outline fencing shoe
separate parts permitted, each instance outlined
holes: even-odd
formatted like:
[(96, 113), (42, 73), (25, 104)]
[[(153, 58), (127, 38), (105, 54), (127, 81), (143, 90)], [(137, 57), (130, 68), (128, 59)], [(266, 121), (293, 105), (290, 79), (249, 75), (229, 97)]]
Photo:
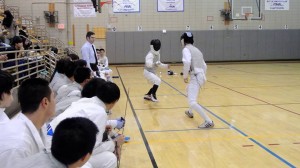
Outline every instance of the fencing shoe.
[(214, 125), (213, 121), (210, 122), (206, 121), (205, 122), (198, 126), (198, 128), (213, 128), (214, 126)]
[(193, 118), (193, 113), (188, 110), (186, 112), (185, 110), (185, 114), (190, 118)]

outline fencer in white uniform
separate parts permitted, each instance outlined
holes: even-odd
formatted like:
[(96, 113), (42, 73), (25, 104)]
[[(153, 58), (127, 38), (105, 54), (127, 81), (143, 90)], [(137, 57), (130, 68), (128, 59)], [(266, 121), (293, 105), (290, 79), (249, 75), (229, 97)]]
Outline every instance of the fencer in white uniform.
[(9, 121), (9, 119), (5, 112), (5, 108), (9, 107), (13, 101), (12, 91), (14, 80), (12, 75), (7, 72), (0, 70), (0, 107), (0, 124), (3, 124)]
[(88, 161), (91, 155), (96, 141), (96, 137), (98, 130), (96, 126), (93, 122), (88, 119), (79, 117), (64, 119), (57, 127), (56, 131), (53, 136), (53, 142), (50, 150), (46, 149), (41, 152), (26, 158), (22, 159), (16, 160), (12, 167), (15, 168), (64, 168), (79, 167), (83, 168), (92, 167), (87, 161)]
[[(120, 91), (117, 85), (110, 82), (106, 82), (96, 91), (98, 95), (91, 98), (83, 98), (71, 104), (71, 105), (68, 109), (51, 121), (48, 127), (48, 134), (55, 131), (56, 126), (63, 120), (67, 118), (74, 117), (84, 117), (89, 119), (96, 124), (99, 131), (97, 135), (97, 139), (93, 153), (92, 157), (89, 161), (93, 167), (100, 167), (115, 168), (117, 164), (117, 159), (114, 153), (116, 147), (115, 142), (111, 140), (102, 142), (103, 137), (103, 133), (105, 132), (107, 125), (107, 121), (108, 117), (106, 113), (106, 109), (110, 110), (115, 104), (118, 100), (120, 96)], [(120, 136), (121, 139), (125, 137)]]
[(48, 86), (49, 84), (46, 80), (38, 78), (31, 78), (22, 82), (21, 86), (19, 87), (18, 94), (18, 98), (21, 107), (22, 113), (20, 113), (10, 121), (0, 126), (0, 168), (12, 168), (11, 164), (15, 162), (16, 159), (25, 158), (32, 155), (42, 151), (45, 147), (45, 135), (41, 132), (46, 131), (45, 122), (49, 120), (54, 114), (55, 107), (55, 103), (54, 94)]
[[(193, 38), (193, 34), (190, 32), (185, 32), (181, 37), (181, 43), (184, 48), (183, 48), (182, 52), (183, 58), (182, 56), (182, 61), (184, 65), (183, 70), (183, 74), (184, 82), (188, 84), (187, 89), (187, 96), (190, 109), (184, 113), (189, 117), (193, 119), (193, 115), (192, 110), (194, 110), (199, 113), (201, 117), (206, 121), (197, 127), (200, 128), (209, 128), (214, 127), (214, 123), (213, 122), (205, 112), (203, 108), (199, 105), (197, 101), (200, 90), (206, 81), (206, 74), (207, 66), (204, 60), (202, 52), (197, 48), (193, 45), (194, 41)], [(190, 72), (190, 82), (188, 83), (188, 76)]]
[(156, 75), (156, 71), (157, 67), (167, 69), (168, 69), (171, 67), (167, 64), (165, 64), (161, 63), (160, 58), (160, 53), (161, 43), (159, 39), (152, 39), (150, 43), (150, 50), (146, 56), (145, 59), (144, 76), (149, 82), (153, 84), (152, 88), (145, 94), (144, 99), (154, 101), (152, 102), (156, 102), (158, 101), (156, 95), (157, 90), (159, 86), (161, 83), (161, 79)]

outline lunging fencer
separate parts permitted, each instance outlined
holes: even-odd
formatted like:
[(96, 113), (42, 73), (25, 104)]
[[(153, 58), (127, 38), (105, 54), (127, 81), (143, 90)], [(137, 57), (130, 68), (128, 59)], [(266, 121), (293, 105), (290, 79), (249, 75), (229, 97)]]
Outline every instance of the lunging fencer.
[[(197, 101), (198, 95), (202, 86), (203, 86), (206, 81), (206, 74), (207, 66), (204, 60), (202, 52), (197, 48), (193, 45), (194, 41), (193, 38), (193, 34), (190, 32), (185, 32), (181, 37), (181, 43), (183, 47), (182, 54), (183, 55), (182, 59), (183, 65), (184, 63), (183, 70), (183, 74), (184, 82), (188, 84), (187, 89), (187, 95), (189, 106), (189, 110), (185, 111), (185, 113), (189, 118), (193, 118), (193, 115), (192, 110), (194, 110), (199, 113), (201, 117), (206, 121), (197, 127), (200, 128), (210, 128), (214, 127), (214, 123), (213, 122), (205, 112), (203, 108), (199, 105)], [(188, 83), (188, 76), (190, 73), (190, 82)]]
[(144, 75), (147, 80), (153, 84), (152, 88), (145, 94), (144, 99), (154, 101), (152, 102), (156, 102), (158, 101), (156, 95), (157, 90), (161, 82), (161, 79), (156, 75), (156, 71), (157, 67), (167, 69), (171, 68), (170, 67), (168, 64), (164, 64), (160, 62), (160, 53), (161, 43), (159, 39), (152, 39), (150, 43), (150, 50), (146, 56), (145, 58), (145, 62)]

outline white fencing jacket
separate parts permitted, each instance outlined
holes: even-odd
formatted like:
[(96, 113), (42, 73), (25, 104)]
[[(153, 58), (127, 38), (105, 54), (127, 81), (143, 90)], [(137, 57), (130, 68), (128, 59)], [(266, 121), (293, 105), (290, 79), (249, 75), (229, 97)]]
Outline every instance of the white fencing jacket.
[(20, 112), (17, 116), (5, 124), (0, 126), (0, 168), (10, 168), (12, 163), (14, 163), (16, 159), (25, 158), (34, 154), (41, 152), (44, 148), (45, 136), (41, 133), (42, 131), (37, 129), (31, 121), (23, 114)]
[(58, 89), (57, 94), (55, 98), (56, 99), (56, 103), (58, 103), (63, 99), (67, 97), (71, 92), (78, 90), (80, 93), (82, 89), (82, 86), (78, 83), (74, 81), (74, 82), (62, 86)]
[(5, 123), (9, 121), (9, 119), (5, 112), (4, 113), (5, 108), (0, 108), (0, 124), (1, 124)]
[(50, 122), (50, 128), (48, 125), (48, 130), (52, 129), (54, 133), (55, 129), (59, 123), (63, 120), (67, 118), (78, 117), (84, 117), (89, 119), (95, 123), (99, 130), (99, 132), (97, 135), (97, 140), (95, 146), (101, 146), (102, 142), (103, 134), (104, 133), (107, 122), (108, 117), (106, 113), (106, 109), (105, 105), (100, 99), (95, 96), (96, 97), (88, 98), (83, 98), (71, 104), (71, 106), (62, 113), (55, 118)]

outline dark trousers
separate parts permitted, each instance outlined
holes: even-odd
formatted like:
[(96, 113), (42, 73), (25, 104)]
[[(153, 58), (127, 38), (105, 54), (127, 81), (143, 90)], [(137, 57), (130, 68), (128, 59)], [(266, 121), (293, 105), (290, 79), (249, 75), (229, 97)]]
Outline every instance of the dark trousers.
[(90, 66), (92, 70), (96, 72), (96, 75), (100, 77), (99, 70), (96, 63), (90, 63)]

